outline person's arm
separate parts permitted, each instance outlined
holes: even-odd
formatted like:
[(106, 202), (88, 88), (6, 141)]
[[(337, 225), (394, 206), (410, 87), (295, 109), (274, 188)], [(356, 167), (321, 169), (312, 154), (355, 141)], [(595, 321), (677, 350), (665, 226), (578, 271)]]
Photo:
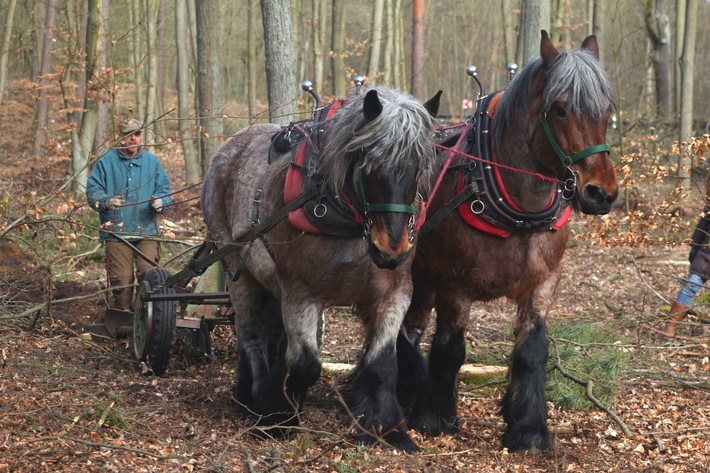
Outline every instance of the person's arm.
[(154, 208), (155, 212), (162, 214), (168, 211), (171, 203), (172, 203), (171, 192), (171, 188), (169, 179), (160, 161), (157, 161), (157, 169), (155, 175), (155, 183), (153, 197), (161, 199), (162, 206), (159, 211)]
[(94, 210), (100, 212), (108, 210), (108, 199), (113, 196), (107, 194), (105, 182), (106, 182), (106, 170), (101, 161), (98, 161), (95, 165), (87, 181), (86, 195), (89, 206)]

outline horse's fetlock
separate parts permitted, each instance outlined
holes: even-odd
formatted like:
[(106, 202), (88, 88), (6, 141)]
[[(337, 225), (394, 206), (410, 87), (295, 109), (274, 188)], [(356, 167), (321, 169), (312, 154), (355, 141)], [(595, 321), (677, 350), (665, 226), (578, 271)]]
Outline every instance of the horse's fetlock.
[(289, 388), (295, 391), (303, 391), (315, 384), (320, 377), (322, 367), (320, 361), (312, 355), (300, 356), (299, 360), (290, 367), (288, 377), (288, 384)]

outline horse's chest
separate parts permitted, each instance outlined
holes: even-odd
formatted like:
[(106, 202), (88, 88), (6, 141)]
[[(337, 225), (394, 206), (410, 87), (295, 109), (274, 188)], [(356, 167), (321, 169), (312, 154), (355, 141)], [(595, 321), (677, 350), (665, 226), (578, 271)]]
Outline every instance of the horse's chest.
[(536, 286), (557, 273), (564, 249), (566, 236), (561, 234), (548, 234), (512, 236), (506, 239), (475, 234), (449, 233), (449, 238), (435, 240), (422, 248), (415, 270), (428, 272), (428, 280), (440, 289), (445, 290), (456, 287), (461, 291), (470, 293), (472, 297), (488, 299), (509, 295)]

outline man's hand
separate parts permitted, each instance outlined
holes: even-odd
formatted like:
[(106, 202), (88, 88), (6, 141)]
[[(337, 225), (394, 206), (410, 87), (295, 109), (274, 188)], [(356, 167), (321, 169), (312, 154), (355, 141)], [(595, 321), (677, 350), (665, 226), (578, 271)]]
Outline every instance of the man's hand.
[(162, 199), (153, 197), (151, 204), (153, 208), (156, 212), (160, 212), (163, 208), (164, 205)]
[(120, 196), (114, 196), (107, 199), (106, 198), (105, 205), (106, 209), (111, 210), (115, 210), (119, 209), (124, 201), (124, 199)]

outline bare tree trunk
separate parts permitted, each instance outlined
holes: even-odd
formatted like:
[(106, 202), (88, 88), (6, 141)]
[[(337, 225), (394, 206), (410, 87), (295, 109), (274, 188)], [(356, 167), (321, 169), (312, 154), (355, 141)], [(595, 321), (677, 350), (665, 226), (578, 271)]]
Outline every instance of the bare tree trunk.
[(653, 63), (650, 59), (652, 55), (652, 46), (650, 42), (646, 42), (644, 58), (649, 58), (644, 61), (645, 65), (644, 85), (639, 100), (639, 110), (638, 112), (640, 116), (652, 115), (655, 114), (654, 108), (655, 104), (655, 77)]
[(525, 2), (527, 0), (521, 0), (521, 13), (518, 18), (517, 27), (516, 45), (515, 54), (515, 61), (519, 67), (524, 67), (523, 54), (524, 45), (523, 47), (524, 36), (523, 38), (524, 30), (524, 16), (522, 13), (522, 9), (523, 7), (522, 2)]
[(144, 14), (146, 29), (147, 47), (146, 51), (148, 67), (148, 77), (146, 91), (145, 129), (146, 133), (145, 142), (154, 142), (158, 140), (159, 135), (156, 121), (159, 117), (158, 100), (158, 81), (157, 20), (160, 0), (145, 0), (144, 5), (145, 9)]
[(412, 10), (412, 63), (411, 94), (419, 99), (423, 99), (425, 73), (424, 69), (425, 41), (425, 0), (414, 0)]
[(306, 30), (301, 20), (304, 16), (303, 2), (307, 0), (291, 0), (291, 8), (290, 6), (291, 19), (296, 18), (296, 21), (292, 21), (291, 26), (292, 36), (293, 40), (299, 44), (299, 48), (294, 48), (294, 65), (295, 77), (302, 80), (306, 78), (312, 79), (311, 67), (306, 72), (307, 65), (312, 65), (312, 61), (308, 61), (307, 56), (311, 42), (311, 36), (301, 30)]
[(543, 28), (549, 32), (550, 28), (550, 0), (524, 0), (522, 12), (522, 43), (523, 47), (522, 54), (523, 66), (533, 59), (539, 57), (540, 47), (540, 32)]
[(394, 55), (395, 59), (394, 76), (394, 81), (393, 86), (403, 91), (406, 78), (406, 66), (404, 56), (405, 45), (404, 44), (404, 36), (403, 32), (404, 28), (404, 17), (402, 14), (402, 0), (395, 0), (395, 36)]
[(101, 0), (88, 0), (88, 14), (86, 48), (86, 61), (87, 91), (84, 102), (84, 112), (76, 142), (72, 141), (72, 165), (71, 174), (74, 178), (77, 195), (84, 194), (88, 177), (88, 173), (98, 114), (98, 97), (100, 93), (100, 85), (96, 79), (96, 67), (99, 43), (103, 28), (101, 10)]
[(674, 77), (674, 89), (675, 107), (674, 109), (676, 113), (680, 112), (680, 106), (682, 83), (681, 67), (680, 62), (683, 52), (685, 28), (686, 14), (687, 0), (675, 0), (676, 12), (675, 52), (673, 65)]
[(30, 80), (34, 82), (40, 74), (42, 44), (43, 38), (40, 32), (43, 31), (46, 20), (47, 10), (47, 1), (40, 1), (36, 3), (36, 7), (34, 10), (34, 27), (31, 33), (31, 41), (34, 46), (31, 53), (31, 67)]
[(48, 76), (51, 68), (53, 43), (57, 9), (56, 8), (57, 0), (48, 0), (46, 8), (47, 10), (43, 32), (40, 73), (38, 79), (39, 85), (35, 123), (34, 156), (37, 157), (44, 156), (47, 138), (47, 132), (49, 108), (49, 99), (47, 96), (47, 89), (51, 83)]
[(347, 95), (347, 81), (343, 54), (344, 50), (345, 24), (345, 0), (333, 0), (332, 15), (331, 49), (332, 53), (333, 94), (339, 97)]
[(501, 0), (502, 25), (504, 30), (503, 34), (504, 42), (504, 49), (505, 59), (508, 63), (515, 62), (515, 28), (513, 25), (513, 16), (510, 9), (510, 0)]
[(325, 38), (326, 16), (327, 10), (325, 0), (313, 0), (313, 43), (314, 65), (314, 80), (317, 89), (323, 91), (324, 87), (323, 79), (324, 75), (324, 47), (326, 43)]
[[(681, 175), (685, 176), (689, 175), (692, 164), (692, 154), (688, 144), (689, 141), (693, 135), (693, 102), (694, 56), (696, 39), (697, 23), (697, 0), (687, 0), (686, 10), (685, 31), (682, 54), (680, 61), (681, 75), (682, 79), (681, 86), (679, 137), (682, 149), (680, 168)], [(691, 187), (692, 182), (688, 180), (684, 187)]]
[(270, 120), (274, 123), (286, 124), (292, 120), (296, 112), (296, 83), (294, 71), (294, 56), (292, 24), (288, 0), (261, 0), (265, 45), (265, 59)]
[[(71, 36), (76, 38), (76, 44), (71, 45), (70, 54), (72, 58), (70, 62), (64, 65), (64, 69), (61, 76), (60, 81), (64, 103), (64, 107), (68, 110), (67, 115), (67, 121), (70, 126), (70, 132), (73, 156), (78, 155), (79, 132), (82, 121), (83, 114), (82, 110), (87, 91), (86, 62), (84, 56), (86, 48), (88, 13), (88, 0), (68, 0), (66, 4), (67, 12), (67, 21)], [(67, 171), (70, 180), (73, 175), (73, 163), (69, 164)]]
[(145, 107), (143, 99), (143, 69), (142, 38), (141, 34), (143, 23), (145, 20), (145, 16), (141, 14), (143, 0), (131, 0), (131, 5), (130, 9), (132, 21), (131, 27), (132, 35), (132, 53), (131, 58), (135, 84), (135, 114), (140, 117), (145, 117)]
[(257, 34), (259, 9), (259, 4), (258, 0), (249, 0), (248, 23), (248, 58), (247, 62), (248, 74), (248, 99), (250, 123), (252, 123), (257, 113), (256, 108), (256, 102), (257, 98), (256, 94), (257, 86)]
[(200, 157), (204, 176), (209, 166), (212, 157), (218, 147), (223, 133), (221, 88), (220, 71), (218, 61), (218, 44), (217, 37), (219, 21), (219, 2), (215, 0), (200, 0), (196, 2), (197, 50), (197, 75), (198, 115), (200, 130)]
[(394, 21), (394, 9), (393, 0), (387, 0), (385, 8), (385, 24), (386, 28), (385, 37), (384, 60), (383, 65), (383, 81), (385, 85), (392, 86), (392, 76), (393, 74), (392, 67), (394, 60), (393, 54), (395, 37)]
[[(598, 41), (602, 40), (605, 36), (603, 26), (605, 23), (602, 13), (607, 11), (607, 0), (593, 0), (592, 9), (590, 17), (591, 27), (591, 31), (589, 34), (595, 35), (598, 39)], [(599, 47), (599, 57), (600, 61), (604, 62), (604, 55), (607, 50), (607, 47)]]
[(564, 26), (570, 23), (568, 16), (568, 5), (566, 0), (557, 0), (554, 12), (554, 18), (552, 31), (550, 31), (552, 41), (555, 45), (559, 45), (565, 49), (569, 49), (569, 37), (567, 28)]
[(200, 182), (201, 168), (195, 150), (192, 134), (190, 130), (192, 103), (189, 98), (190, 80), (190, 66), (189, 51), (191, 43), (190, 36), (184, 33), (188, 31), (187, 14), (187, 7), (184, 0), (175, 0), (174, 3), (176, 24), (175, 22), (177, 64), (176, 73), (178, 108), (178, 121), (179, 135), (184, 158), (186, 174), (186, 184), (191, 185)]
[(377, 84), (379, 70), (380, 54), (382, 45), (383, 31), (384, 0), (374, 0), (371, 33), (370, 37), (371, 41), (371, 45), (367, 73), (368, 82), (371, 87), (373, 87)]
[(113, 74), (105, 74), (104, 72), (108, 71), (109, 61), (111, 57), (111, 41), (109, 28), (110, 0), (103, 0), (102, 5), (102, 24), (104, 25), (103, 32), (99, 40), (100, 44), (98, 52), (98, 79), (100, 83), (101, 93), (97, 98), (98, 104), (98, 113), (96, 127), (96, 132), (94, 137), (93, 146), (94, 151), (99, 153), (110, 149), (109, 144), (112, 137), (112, 129), (109, 122), (109, 110), (110, 106), (113, 102), (113, 97), (115, 88)]
[(17, 1), (15, 0), (9, 0), (7, 8), (2, 40), (0, 43), (0, 104), (2, 103), (7, 82), (7, 67), (10, 45), (14, 23), (14, 14)]
[(645, 19), (646, 29), (653, 48), (652, 60), (655, 73), (655, 81), (656, 115), (663, 120), (669, 117), (671, 106), (671, 86), (670, 82), (671, 78), (670, 67), (670, 26), (668, 17), (665, 13), (664, 9), (663, 0), (647, 0), (645, 15)]
[(166, 42), (165, 38), (166, 30), (165, 26), (166, 18), (167, 0), (160, 0), (158, 8), (156, 31), (157, 36), (157, 69), (158, 91), (158, 101), (160, 104), (160, 109), (162, 112), (162, 105), (165, 92), (165, 46)]

